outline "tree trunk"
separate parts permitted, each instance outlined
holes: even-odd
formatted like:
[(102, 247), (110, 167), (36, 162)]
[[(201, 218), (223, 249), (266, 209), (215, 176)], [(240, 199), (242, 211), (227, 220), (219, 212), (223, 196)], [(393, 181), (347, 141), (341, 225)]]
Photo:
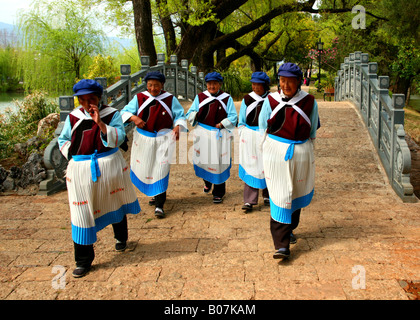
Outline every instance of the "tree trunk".
[(157, 57), (156, 50), (154, 45), (153, 32), (153, 28), (151, 8), (150, 0), (132, 0), (134, 17), (134, 23), (135, 27), (136, 39), (140, 56), (146, 55), (150, 57), (150, 65), (152, 66), (157, 64)]
[(167, 0), (156, 0), (156, 3), (158, 8), (159, 16), (164, 35), (166, 47), (166, 53), (168, 58), (175, 51), (177, 46), (176, 41), (176, 39), (175, 30), (170, 17), (166, 10), (167, 4)]
[(217, 51), (216, 57), (217, 65), (221, 60), (226, 58), (226, 48), (219, 48)]
[(218, 28), (214, 22), (207, 22), (201, 26), (189, 26), (185, 33), (184, 37), (182, 38), (175, 51), (179, 59), (187, 59), (189, 62), (198, 67), (199, 71), (208, 72), (214, 70), (214, 57), (213, 55), (215, 50), (209, 50), (209, 45), (214, 38)]
[(406, 99), (406, 103), (408, 103), (409, 96), (408, 92), (411, 85), (412, 79), (407, 79), (397, 76), (395, 87), (396, 88), (394, 93), (401, 93), (405, 95)]

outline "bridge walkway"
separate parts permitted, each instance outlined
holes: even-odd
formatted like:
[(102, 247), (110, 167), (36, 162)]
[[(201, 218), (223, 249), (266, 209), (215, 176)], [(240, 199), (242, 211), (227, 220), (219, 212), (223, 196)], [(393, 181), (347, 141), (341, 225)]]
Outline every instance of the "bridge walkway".
[[(224, 202), (216, 206), (202, 191), (202, 181), (196, 177), (191, 163), (172, 165), (166, 208), (167, 218), (160, 220), (154, 218), (153, 208), (148, 205), (148, 198), (138, 192), (142, 214), (129, 216), (129, 249), (122, 253), (115, 253), (112, 228), (106, 228), (99, 233), (95, 249), (96, 256), (92, 270), (85, 278), (75, 279), (70, 275), (74, 265), (69, 212), (66, 191), (49, 196), (0, 196), (0, 299), (118, 299), (189, 300), (228, 299), (235, 300), (336, 299), (351, 300), (355, 299), (406, 300), (411, 298), (404, 289), (407, 283), (420, 280), (420, 203), (403, 203), (391, 188), (365, 127), (357, 111), (349, 102), (319, 102), (319, 111), (322, 124), (316, 140), (316, 185), (314, 200), (302, 213), (300, 225), (296, 231), (297, 243), (291, 247), (291, 258), (281, 262), (272, 258), (273, 246), (269, 228), (269, 208), (258, 204), (252, 213), (246, 214), (241, 211), (243, 184), (238, 177), (238, 163), (233, 164)], [(68, 271), (60, 283), (65, 286), (58, 290), (52, 285), (53, 278), (60, 275), (60, 271)]]

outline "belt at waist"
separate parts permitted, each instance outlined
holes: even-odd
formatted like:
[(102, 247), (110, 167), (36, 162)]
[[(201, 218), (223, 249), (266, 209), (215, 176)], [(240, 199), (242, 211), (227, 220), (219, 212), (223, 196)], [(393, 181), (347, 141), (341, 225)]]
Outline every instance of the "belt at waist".
[(289, 146), (286, 152), (285, 159), (283, 160), (287, 161), (293, 158), (294, 150), (294, 146), (297, 144), (302, 144), (308, 141), (308, 139), (304, 140), (298, 140), (300, 141), (286, 139), (281, 137), (270, 134), (268, 134), (269, 137), (277, 141), (284, 143), (289, 144)]
[(136, 128), (137, 132), (145, 136), (150, 137), (155, 137), (164, 135), (168, 133), (172, 129), (163, 129), (158, 132), (152, 132), (141, 129), (137, 127)]
[(74, 161), (84, 161), (91, 160), (90, 167), (91, 167), (92, 179), (95, 183), (97, 181), (97, 177), (101, 176), (101, 171), (100, 173), (99, 165), (97, 160), (100, 158), (106, 157), (115, 153), (118, 151), (118, 148), (114, 148), (110, 150), (105, 152), (99, 153), (98, 154), (96, 149), (93, 154), (89, 155), (75, 155), (72, 157)]
[(222, 136), (222, 129), (221, 129), (208, 125), (198, 122), (198, 125), (203, 128), (207, 130), (211, 131), (215, 130), (216, 132), (216, 137), (218, 141)]

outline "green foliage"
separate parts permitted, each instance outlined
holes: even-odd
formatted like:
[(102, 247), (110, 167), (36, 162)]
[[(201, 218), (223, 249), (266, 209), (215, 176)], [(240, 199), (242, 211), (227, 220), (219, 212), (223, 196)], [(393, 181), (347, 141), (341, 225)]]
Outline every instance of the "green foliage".
[[(250, 43), (262, 28), (268, 27), (271, 31), (259, 39), (257, 45), (252, 49), (266, 61), (266, 65), (284, 60), (294, 62), (300, 64), (309, 62), (306, 57), (308, 50), (312, 47), (316, 40), (316, 26), (310, 14), (299, 12), (286, 12), (268, 21), (266, 25), (247, 34), (238, 39), (239, 43), (245, 46)], [(263, 2), (256, 0), (249, 0), (240, 9), (234, 12), (224, 20), (219, 23), (219, 27), (222, 32), (226, 34), (233, 32), (260, 18), (262, 16), (268, 13), (274, 8), (280, 6), (292, 5), (297, 1), (269, 1)]]
[(380, 1), (375, 1), (376, 5), (380, 11), (386, 15), (388, 21), (382, 26), (388, 34), (394, 35), (398, 40), (409, 39), (414, 42), (417, 47), (420, 42), (420, 13), (419, 6), (420, 4), (418, 0), (382, 0)]
[(0, 92), (12, 91), (19, 87), (19, 80), (17, 76), (17, 65), (18, 53), (17, 49), (10, 47), (0, 48)]
[(277, 18), (279, 26), (279, 28), (274, 30), (282, 35), (279, 42), (277, 44), (277, 57), (282, 58), (278, 60), (290, 61), (299, 64), (308, 64), (309, 60), (307, 57), (307, 53), (314, 45), (316, 41), (316, 25), (310, 14), (296, 12), (298, 13), (291, 13), (285, 14)]
[(86, 79), (94, 79), (97, 77), (103, 77), (107, 78), (107, 86), (110, 86), (119, 80), (120, 76), (120, 72), (115, 63), (115, 59), (110, 56), (105, 57), (100, 54), (94, 58), (92, 63), (88, 69), (88, 73), (82, 76)]
[[(419, 42), (419, 18), (418, 1), (406, 0), (389, 0), (375, 1), (371, 0), (353, 1), (345, 1), (323, 0), (320, 8), (342, 8), (344, 3), (350, 8), (355, 5), (361, 5), (366, 9), (365, 22), (365, 29), (354, 29), (352, 23), (357, 14), (350, 12), (340, 14), (322, 13), (317, 23), (324, 34), (327, 29), (332, 31), (338, 39), (337, 52), (337, 63), (342, 62), (351, 52), (360, 51), (369, 54), (369, 61), (377, 62), (380, 75), (390, 76), (391, 87), (399, 92), (406, 93), (410, 84), (415, 78), (418, 71), (419, 59), (415, 57)], [(324, 42), (329, 42), (323, 37)]]
[(115, 41), (108, 47), (106, 51), (112, 58), (116, 66), (120, 66), (122, 64), (127, 64), (131, 65), (132, 70), (137, 71), (141, 69), (141, 65), (139, 53), (137, 45), (133, 39), (131, 46), (126, 47), (122, 47), (120, 44)]
[(406, 44), (401, 44), (399, 47), (398, 54), (395, 61), (391, 64), (392, 71), (396, 72), (401, 78), (406, 79), (411, 79), (415, 77), (419, 79), (420, 65), (420, 49), (414, 45), (414, 40)]
[(203, 24), (209, 21), (218, 22), (214, 12), (211, 10), (214, 8), (214, 4), (210, 1), (202, 0), (192, 0), (186, 1), (181, 5), (179, 0), (168, 0), (168, 5), (169, 9), (173, 12), (181, 12), (180, 19), (184, 22), (191, 25), (198, 26)]
[(226, 71), (218, 70), (218, 72), (223, 76), (224, 80), (223, 83), (222, 90), (229, 93), (231, 95), (233, 99), (237, 99), (241, 94), (241, 89), (242, 81), (240, 75), (238, 71), (232, 68), (233, 69), (225, 70)]
[(23, 33), (23, 44), (25, 52), (20, 66), (26, 90), (43, 89), (52, 92), (60, 92), (72, 86), (75, 78), (80, 78), (83, 68), (89, 60), (90, 56), (102, 52), (103, 31), (97, 29), (98, 22), (91, 13), (80, 6), (77, 2), (72, 0), (48, 1), (39, 0), (34, 2), (31, 11), (20, 16), (20, 26)]
[[(222, 44), (228, 55), (237, 53), (241, 46), (246, 47), (264, 27), (270, 29), (251, 49), (263, 59), (263, 69), (269, 69), (279, 60), (294, 62), (305, 68), (312, 62), (306, 54), (316, 46), (316, 42), (320, 36), (324, 44), (324, 53), (323, 70), (334, 72), (349, 53), (357, 51), (367, 52), (371, 61), (377, 61), (382, 75), (394, 75), (393, 81), (396, 75), (412, 77), (413, 88), (419, 88), (416, 78), (418, 59), (408, 56), (405, 39), (413, 39), (413, 50), (418, 48), (419, 12), (416, 6), (419, 0), (384, 0), (380, 1), (366, 0), (318, 0), (319, 9), (348, 9), (357, 4), (364, 6), (372, 15), (366, 14), (366, 29), (352, 29), (352, 20), (356, 15), (350, 12), (338, 13), (322, 12), (316, 15), (305, 12), (288, 12), (304, 1), (288, 0), (273, 0), (267, 1), (249, 0), (231, 14), (220, 20), (214, 14), (216, 8), (233, 6), (233, 1), (185, 0), (151, 0), (154, 25), (160, 27), (160, 16), (170, 17), (175, 29), (178, 43), (190, 25), (198, 26), (210, 21), (217, 25), (217, 31), (227, 34), (237, 31), (276, 9), (284, 7), (284, 12), (273, 19), (267, 19), (266, 24), (245, 34), (239, 38), (233, 38), (227, 47)], [(97, 16), (114, 26), (123, 27), (127, 35), (133, 36), (134, 32), (132, 2), (125, 0), (69, 0), (55, 1), (36, 0), (30, 12), (21, 17), (21, 24), (25, 33), (25, 50), (19, 57), (20, 62), (14, 72), (23, 78), (26, 89), (44, 88), (50, 92), (62, 92), (72, 87), (76, 78), (104, 76), (108, 79), (108, 85), (112, 84), (119, 75), (119, 64), (131, 64), (133, 72), (139, 70), (141, 66), (136, 42), (122, 53), (112, 48), (104, 56), (101, 46), (103, 34), (97, 30)], [(236, 59), (226, 71), (226, 90), (235, 95), (235, 91), (249, 92), (250, 57)], [(166, 52), (165, 45), (160, 29), (156, 27), (154, 44), (158, 52)], [(5, 65), (0, 51), (0, 68)], [(200, 55), (199, 49), (190, 56)]]
[(244, 69), (234, 65), (233, 65), (227, 70), (217, 70), (220, 72), (224, 79), (222, 90), (229, 93), (234, 100), (241, 100), (245, 94), (247, 94), (252, 91), (252, 85), (250, 81), (251, 75), (252, 73), (250, 69)]
[[(14, 144), (26, 142), (30, 138), (36, 135), (39, 121), (51, 113), (59, 112), (59, 108), (56, 103), (47, 98), (47, 93), (38, 91), (36, 91), (32, 94), (26, 96), (22, 102), (15, 101), (18, 111), (14, 112), (7, 110), (5, 114), (0, 114), (0, 159), (4, 159), (10, 157), (13, 152)], [(50, 139), (53, 137), (50, 134)]]
[(321, 75), (321, 88), (333, 88), (335, 83), (335, 73), (329, 72), (328, 71), (325, 75)]

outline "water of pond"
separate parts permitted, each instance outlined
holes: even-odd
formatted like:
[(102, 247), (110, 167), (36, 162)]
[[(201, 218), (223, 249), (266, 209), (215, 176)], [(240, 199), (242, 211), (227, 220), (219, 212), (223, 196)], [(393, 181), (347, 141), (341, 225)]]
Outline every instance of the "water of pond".
[(0, 92), (0, 114), (6, 113), (5, 112), (7, 108), (9, 108), (13, 111), (17, 111), (17, 107), (15, 103), (13, 102), (14, 100), (21, 101), (24, 99), (25, 95), (24, 93), (8, 93)]
[[(0, 114), (4, 114), (8, 108), (15, 112), (16, 110), (17, 112), (18, 107), (15, 102), (15, 101), (22, 102), (27, 95), (28, 94), (20, 93), (8, 93), (0, 92)], [(59, 95), (50, 96), (49, 95), (47, 99), (55, 101), (58, 105), (59, 96), (63, 96), (70, 95), (67, 93)]]

